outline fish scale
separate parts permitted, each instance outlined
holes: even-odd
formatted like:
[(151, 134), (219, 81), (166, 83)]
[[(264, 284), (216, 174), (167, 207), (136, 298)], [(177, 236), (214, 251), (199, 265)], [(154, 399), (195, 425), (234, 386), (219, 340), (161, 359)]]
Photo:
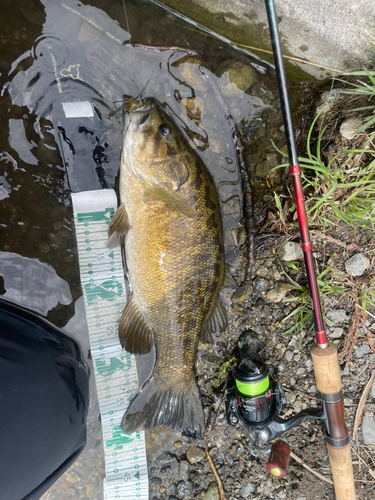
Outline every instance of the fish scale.
[[(154, 100), (137, 101), (129, 98), (120, 172), (120, 197), (123, 205), (111, 228), (119, 235), (127, 230), (125, 244), (127, 266), (133, 291), (131, 314), (125, 313), (120, 329), (120, 341), (135, 353), (148, 352), (148, 332), (154, 332), (157, 353), (155, 366), (150, 379), (131, 403), (122, 422), (122, 429), (128, 431), (151, 428), (161, 423), (191, 435), (202, 437), (204, 432), (204, 414), (195, 374), (195, 360), (199, 338), (205, 323), (220, 310), (219, 293), (224, 277), (224, 257), (222, 231), (217, 193), (209, 172), (196, 154), (191, 150), (174, 124)], [(145, 324), (140, 329), (138, 321), (141, 315)], [(123, 221), (124, 209), (127, 215), (126, 225)], [(219, 329), (225, 328), (223, 320)]]
[(106, 479), (104, 483), (104, 499), (109, 500), (148, 500), (148, 479), (144, 432), (124, 433), (120, 427), (122, 416), (134, 394), (139, 389), (134, 357), (122, 349), (118, 340), (118, 326), (122, 311), (126, 302), (126, 292), (120, 248), (106, 249), (108, 227), (117, 207), (117, 198), (114, 190), (100, 190), (77, 193), (72, 193), (75, 225), (77, 240), (81, 281), (85, 304), (93, 363), (101, 416), (106, 468)]

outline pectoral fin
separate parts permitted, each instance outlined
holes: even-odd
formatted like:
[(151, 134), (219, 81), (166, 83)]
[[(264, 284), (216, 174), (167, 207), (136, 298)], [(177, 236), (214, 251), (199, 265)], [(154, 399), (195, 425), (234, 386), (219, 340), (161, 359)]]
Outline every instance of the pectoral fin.
[(109, 239), (106, 246), (112, 248), (120, 245), (124, 243), (126, 234), (129, 229), (129, 222), (127, 213), (124, 204), (121, 204), (118, 208), (108, 228), (108, 233)]
[(145, 354), (151, 351), (154, 339), (152, 330), (150, 328), (147, 324), (145, 319), (134, 300), (133, 294), (129, 299), (126, 305), (121, 318), (119, 326), (119, 339), (122, 346), (126, 351), (132, 354)]
[(161, 186), (152, 186), (147, 188), (146, 188), (143, 194), (143, 198), (149, 198), (160, 201), (177, 211), (190, 218), (194, 217), (195, 213), (193, 208), (182, 196), (171, 189), (167, 189)]
[(226, 311), (224, 306), (219, 296), (211, 313), (208, 317), (205, 322), (202, 330), (201, 337), (202, 342), (206, 342), (210, 343), (212, 340), (212, 333), (219, 333), (224, 332), (228, 325)]

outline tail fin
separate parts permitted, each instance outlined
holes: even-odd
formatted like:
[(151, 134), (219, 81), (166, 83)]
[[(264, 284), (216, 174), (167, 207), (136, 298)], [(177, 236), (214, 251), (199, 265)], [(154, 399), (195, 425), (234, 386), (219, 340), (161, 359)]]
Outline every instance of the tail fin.
[(173, 390), (165, 389), (160, 385), (158, 380), (153, 376), (145, 385), (141, 391), (132, 401), (122, 420), (121, 427), (124, 432), (129, 433), (139, 430), (150, 429), (158, 425), (164, 424), (185, 434), (193, 437), (202, 439), (204, 435), (205, 423), (203, 410), (200, 393), (195, 382), (189, 392), (182, 392), (180, 387), (177, 387)]

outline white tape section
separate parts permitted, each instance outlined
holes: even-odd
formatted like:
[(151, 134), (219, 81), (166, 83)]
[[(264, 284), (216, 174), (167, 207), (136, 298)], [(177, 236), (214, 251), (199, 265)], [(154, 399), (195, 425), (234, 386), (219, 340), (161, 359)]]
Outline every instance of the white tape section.
[(148, 500), (148, 480), (144, 432), (136, 432), (132, 434), (123, 433), (120, 426), (122, 417), (132, 397), (138, 389), (138, 383), (134, 357), (122, 349), (118, 339), (118, 325), (126, 300), (126, 293), (120, 248), (106, 248), (108, 226), (117, 208), (117, 199), (114, 190), (103, 190), (72, 193), (73, 206), (79, 257), (80, 271), (88, 324), (91, 352), (94, 366), (102, 423), (106, 468), (106, 479), (104, 483), (104, 498), (111, 500)]
[(63, 102), (62, 104), (63, 108), (66, 118), (80, 118), (84, 117), (93, 118), (94, 114), (91, 103), (88, 101), (75, 101), (73, 102)]

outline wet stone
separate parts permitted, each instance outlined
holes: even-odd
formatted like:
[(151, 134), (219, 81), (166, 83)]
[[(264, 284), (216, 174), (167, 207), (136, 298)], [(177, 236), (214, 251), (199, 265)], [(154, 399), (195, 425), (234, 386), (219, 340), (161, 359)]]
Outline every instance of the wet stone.
[(280, 246), (279, 256), (283, 259), (283, 260), (288, 262), (291, 261), (299, 260), (299, 259), (303, 258), (303, 252), (300, 244), (296, 242), (287, 242)]
[(206, 457), (205, 451), (200, 448), (193, 446), (188, 449), (186, 454), (188, 461), (192, 464), (199, 463), (197, 462), (202, 462)]
[(218, 82), (220, 88), (224, 96), (229, 97), (241, 96), (243, 91), (245, 91), (255, 83), (257, 79), (257, 75), (254, 69), (250, 66), (238, 61), (229, 60), (221, 62), (215, 71), (216, 75), (220, 78)]
[(237, 288), (231, 298), (232, 302), (241, 302), (247, 299), (249, 296), (251, 292), (251, 285), (246, 283), (243, 283)]
[(178, 466), (178, 462), (176, 458), (169, 454), (169, 453), (164, 452), (155, 458), (154, 464), (156, 468), (163, 468), (168, 467), (173, 469), (174, 468)]
[(258, 276), (254, 279), (253, 283), (252, 290), (253, 295), (260, 295), (267, 292), (269, 288), (269, 281), (265, 278), (263, 278), (259, 276)]
[(189, 464), (187, 460), (181, 460), (179, 466), (179, 478), (182, 480), (187, 481), (189, 478)]
[(346, 272), (352, 276), (362, 276), (365, 270), (369, 267), (370, 263), (369, 259), (365, 256), (361, 254), (356, 254), (345, 262), (345, 268)]
[(179, 481), (177, 484), (176, 490), (176, 494), (178, 498), (183, 498), (188, 495), (190, 495), (193, 491), (193, 486), (192, 482), (188, 481)]
[(251, 359), (255, 358), (259, 351), (260, 345), (259, 341), (255, 332), (251, 330), (245, 330), (240, 336), (237, 343), (240, 354), (241, 359)]
[(203, 497), (202, 496), (202, 500), (219, 500), (220, 496), (219, 497), (219, 492), (217, 484), (215, 482), (211, 482), (208, 487)]
[(91, 483), (90, 483), (86, 485), (86, 495), (88, 498), (92, 498), (94, 493), (94, 485)]
[(78, 482), (82, 480), (81, 479), (76, 473), (72, 472), (67, 475), (67, 480), (72, 483)]

